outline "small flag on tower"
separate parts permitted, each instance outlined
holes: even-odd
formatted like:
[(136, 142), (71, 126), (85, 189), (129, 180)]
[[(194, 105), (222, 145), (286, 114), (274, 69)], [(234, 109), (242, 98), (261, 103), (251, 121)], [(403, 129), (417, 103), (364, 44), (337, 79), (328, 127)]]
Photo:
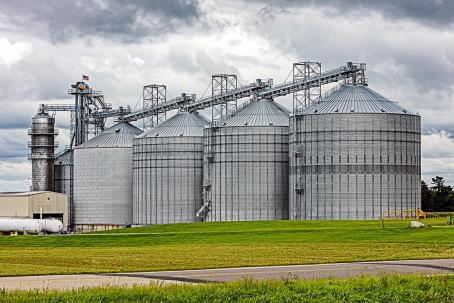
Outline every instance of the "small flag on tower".
[(88, 81), (89, 80), (89, 76), (87, 75), (82, 75), (82, 80), (87, 80)]

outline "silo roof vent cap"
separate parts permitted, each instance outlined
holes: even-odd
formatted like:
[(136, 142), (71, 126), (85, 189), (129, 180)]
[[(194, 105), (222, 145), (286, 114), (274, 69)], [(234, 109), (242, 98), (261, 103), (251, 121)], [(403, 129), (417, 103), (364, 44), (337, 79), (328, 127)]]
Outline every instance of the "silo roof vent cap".
[(352, 107), (350, 110), (350, 112), (354, 112), (355, 111)]
[(407, 113), (407, 110), (405, 109), (402, 110), (404, 111), (402, 112)]
[(339, 112), (339, 109), (337, 108), (333, 111), (337, 113)]
[(154, 136), (158, 137), (159, 135), (159, 133), (155, 133), (157, 134)]
[(114, 130), (116, 131), (114, 132), (119, 133), (120, 132), (120, 128), (118, 128)]
[(383, 108), (381, 108), (381, 112), (385, 112), (385, 109)]
[(247, 126), (248, 124), (248, 122), (245, 122), (244, 125)]
[(316, 109), (315, 108), (314, 113), (317, 113), (319, 111)]

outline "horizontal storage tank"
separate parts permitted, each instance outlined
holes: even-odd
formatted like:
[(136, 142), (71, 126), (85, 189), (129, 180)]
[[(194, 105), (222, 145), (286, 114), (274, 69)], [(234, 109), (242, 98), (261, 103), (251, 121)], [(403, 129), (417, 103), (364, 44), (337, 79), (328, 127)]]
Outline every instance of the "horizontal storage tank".
[(133, 223), (139, 225), (190, 222), (197, 222), (196, 213), (202, 204), (203, 138), (203, 128), (208, 125), (209, 121), (196, 112), (179, 112), (174, 116), (134, 139), (133, 156), (133, 176), (134, 192)]
[(0, 218), (0, 233), (21, 232), (30, 234), (51, 233), (58, 233), (62, 232), (64, 228), (63, 224), (60, 220), (54, 219), (40, 219), (18, 218)]
[(143, 132), (139, 128), (123, 121), (113, 126), (82, 144), (74, 148), (74, 225), (75, 230), (96, 230), (113, 228), (132, 224), (132, 150), (133, 138)]
[(204, 130), (204, 214), (206, 221), (240, 221), (263, 220), (276, 220), (288, 218), (288, 128), (289, 118), (287, 110), (272, 100), (255, 100), (244, 104), (234, 115), (226, 119), (223, 123)]
[(316, 104), (307, 108), (301, 113), (291, 118), (290, 131), (290, 219), (317, 220), (350, 220), (379, 219), (382, 212), (388, 213), (420, 207), (420, 115), (405, 109), (395, 102), (389, 100), (362, 84), (354, 85), (350, 84), (343, 86)]

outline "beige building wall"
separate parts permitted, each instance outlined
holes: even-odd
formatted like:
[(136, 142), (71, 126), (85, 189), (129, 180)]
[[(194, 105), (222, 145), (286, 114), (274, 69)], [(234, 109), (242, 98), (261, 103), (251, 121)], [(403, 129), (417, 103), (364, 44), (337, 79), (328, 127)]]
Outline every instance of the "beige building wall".
[(66, 195), (58, 193), (45, 191), (47, 192), (35, 192), (13, 193), (0, 193), (0, 217), (20, 217), (33, 218), (33, 214), (38, 214), (42, 211), (43, 215), (50, 214), (63, 214), (63, 222), (64, 226), (68, 226), (68, 198)]

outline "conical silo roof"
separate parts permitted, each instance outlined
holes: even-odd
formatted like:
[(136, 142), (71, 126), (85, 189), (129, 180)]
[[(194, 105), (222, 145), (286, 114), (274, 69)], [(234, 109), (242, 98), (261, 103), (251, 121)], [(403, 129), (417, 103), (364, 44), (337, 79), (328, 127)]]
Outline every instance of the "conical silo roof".
[(284, 107), (273, 100), (264, 99), (260, 100), (251, 101), (228, 118), (222, 126), (289, 126), (289, 111)]
[(179, 137), (183, 136), (188, 137), (203, 137), (203, 129), (209, 124), (208, 120), (197, 112), (180, 112), (167, 120), (144, 133), (136, 138), (153, 137)]
[(98, 135), (94, 137), (80, 145), (74, 147), (78, 149), (85, 148), (115, 148), (132, 147), (132, 142), (134, 137), (142, 133), (140, 129), (127, 122), (120, 122), (108, 128)]
[(54, 165), (70, 165), (72, 164), (71, 157), (71, 151), (69, 150), (67, 150), (63, 152), (63, 153), (56, 157), (55, 162), (54, 160)]
[(396, 102), (389, 100), (365, 85), (359, 84), (355, 85), (349, 84), (341, 87), (329, 95), (325, 97), (319, 102), (303, 110), (303, 114), (314, 114), (347, 113), (385, 113), (404, 114), (417, 115), (416, 113), (406, 109), (401, 106)]

